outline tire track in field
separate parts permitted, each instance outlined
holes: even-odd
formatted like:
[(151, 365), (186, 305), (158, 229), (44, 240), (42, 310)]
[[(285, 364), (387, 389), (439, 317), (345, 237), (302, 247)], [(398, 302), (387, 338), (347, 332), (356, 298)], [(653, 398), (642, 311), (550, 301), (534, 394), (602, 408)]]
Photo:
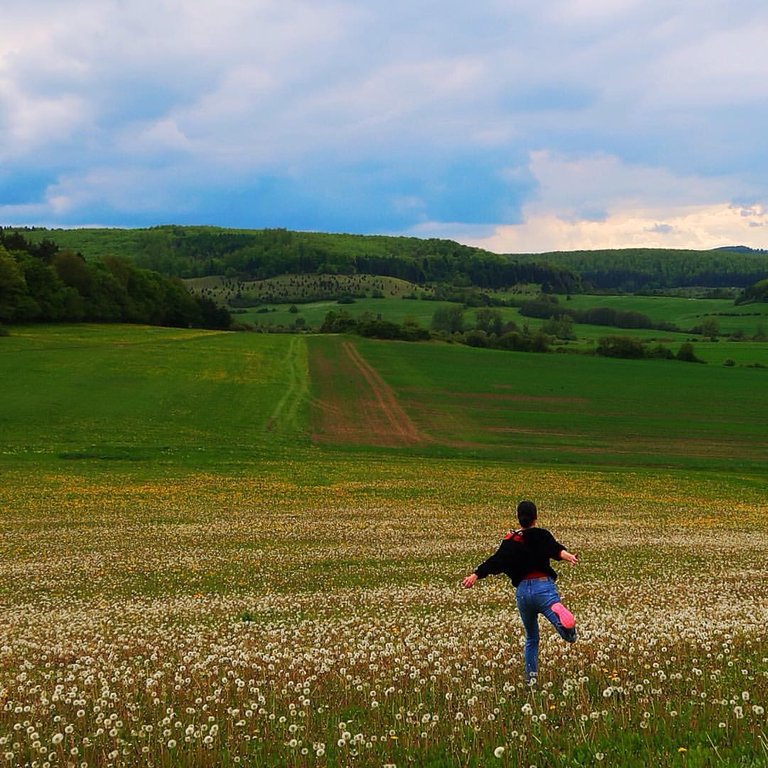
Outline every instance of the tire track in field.
[(400, 447), (431, 442), (431, 438), (420, 432), (400, 405), (394, 393), (373, 366), (366, 361), (353, 342), (327, 336), (310, 343), (309, 361), (311, 384), (311, 425), (313, 441), (319, 443)]
[[(384, 382), (380, 375), (361, 355), (353, 343), (347, 341), (342, 343), (342, 348), (353, 365), (367, 382), (384, 423), (389, 425), (389, 436), (395, 438), (397, 442), (407, 445), (412, 445), (425, 442), (425, 438), (419, 431), (399, 404), (391, 387)], [(379, 437), (383, 437), (379, 428)]]
[(298, 413), (302, 403), (308, 395), (308, 379), (302, 354), (302, 339), (296, 337), (291, 339), (287, 352), (285, 360), (287, 371), (287, 388), (267, 422), (266, 428), (268, 432), (297, 430), (299, 426), (298, 421)]

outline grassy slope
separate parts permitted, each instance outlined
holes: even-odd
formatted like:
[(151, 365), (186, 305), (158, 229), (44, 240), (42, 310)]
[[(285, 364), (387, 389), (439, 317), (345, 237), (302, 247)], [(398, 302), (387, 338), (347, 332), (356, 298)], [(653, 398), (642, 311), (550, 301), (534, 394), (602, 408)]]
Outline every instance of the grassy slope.
[(560, 299), (561, 307), (581, 310), (596, 307), (608, 307), (623, 311), (636, 311), (645, 314), (657, 323), (670, 322), (684, 329), (700, 325), (704, 318), (713, 317), (717, 319), (722, 333), (731, 333), (740, 328), (748, 335), (753, 335), (761, 324), (768, 329), (768, 304), (752, 304), (736, 306), (733, 301), (726, 299), (699, 299), (659, 296), (607, 295), (573, 295), (570, 300)]
[(358, 299), (352, 304), (341, 304), (333, 300), (296, 305), (297, 313), (289, 312), (291, 304), (281, 304), (269, 306), (267, 312), (260, 312), (254, 308), (234, 315), (235, 320), (261, 325), (290, 327), (297, 318), (304, 318), (308, 328), (319, 328), (328, 312), (346, 312), (355, 318), (365, 313), (370, 313), (376, 316), (381, 315), (384, 319), (399, 323), (407, 319), (414, 319), (425, 328), (429, 328), (435, 310), (442, 306), (449, 306), (451, 302), (428, 301), (384, 298), (386, 299)]
[(737, 468), (749, 464), (757, 467), (768, 458), (768, 443), (764, 438), (764, 413), (768, 403), (766, 371), (705, 366), (668, 361), (629, 361), (570, 355), (537, 355), (424, 345), (391, 344), (365, 340), (359, 348), (407, 404), (410, 416), (441, 442), (468, 441), (496, 456), (522, 461), (562, 461), (579, 463), (662, 464)]
[(186, 279), (185, 283), (193, 293), (204, 295), (220, 303), (226, 303), (239, 294), (250, 306), (255, 306), (264, 301), (268, 302), (281, 301), (303, 301), (319, 297), (337, 299), (346, 294), (355, 295), (370, 295), (377, 291), (386, 298), (398, 297), (415, 292), (421, 293), (426, 290), (407, 281), (392, 277), (368, 275), (308, 275), (287, 275), (255, 281), (244, 281), (216, 276)]
[(303, 338), (112, 326), (81, 325), (19, 328), (0, 345), (0, 378), (5, 382), (2, 403), (2, 449), (13, 452), (34, 451), (114, 457), (154, 458), (210, 451), (218, 454), (245, 453), (289, 438), (294, 444), (307, 417), (301, 410), (306, 407), (306, 352)]
[[(6, 456), (40, 453), (49, 456), (211, 461), (247, 461), (275, 452), (308, 448), (309, 394), (307, 348), (341, 344), (345, 338), (222, 333), (113, 326), (27, 327), (0, 341), (0, 377), (4, 382), (4, 396), (0, 402), (1, 448)], [(388, 343), (355, 339), (354, 343), (395, 392), (410, 417), (435, 442), (413, 451), (432, 455), (481, 456), (518, 462), (632, 465), (666, 464), (719, 468), (758, 467), (768, 459), (763, 419), (768, 401), (765, 370), (692, 365), (673, 361), (623, 361), (573, 355), (536, 355), (483, 350), (439, 344)]]

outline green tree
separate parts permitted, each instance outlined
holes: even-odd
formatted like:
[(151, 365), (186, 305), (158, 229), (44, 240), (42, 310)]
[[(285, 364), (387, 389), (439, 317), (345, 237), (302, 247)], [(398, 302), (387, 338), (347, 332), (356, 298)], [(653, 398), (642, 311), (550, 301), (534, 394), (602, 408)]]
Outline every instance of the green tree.
[(93, 287), (93, 277), (83, 257), (70, 250), (65, 250), (55, 254), (51, 262), (57, 274), (64, 284), (76, 289), (81, 296), (86, 297), (91, 295)]
[(30, 296), (36, 304), (39, 311), (34, 319), (44, 321), (56, 321), (72, 319), (67, 314), (67, 292), (72, 290), (65, 286), (52, 268), (39, 259), (23, 253), (19, 261)]
[(475, 327), (477, 331), (482, 331), (487, 334), (498, 336), (502, 334), (504, 323), (502, 314), (499, 310), (486, 308), (482, 308), (475, 311), (476, 323)]
[(702, 363), (705, 362), (695, 355), (693, 344), (689, 342), (684, 342), (680, 347), (676, 356), (677, 359), (681, 361), (688, 362)]
[(704, 318), (696, 330), (699, 334), (708, 338), (711, 340), (715, 340), (718, 336), (720, 331), (720, 324), (716, 317), (709, 316)]
[(631, 337), (621, 336), (607, 336), (599, 339), (598, 345), (595, 351), (598, 355), (609, 357), (619, 358), (640, 359), (646, 356), (645, 347), (639, 339)]
[(543, 324), (541, 330), (545, 333), (552, 335), (563, 340), (572, 340), (576, 338), (573, 328), (573, 319), (567, 314), (552, 318)]
[(4, 248), (0, 247), (0, 322), (10, 322), (24, 318), (25, 308), (29, 308), (30, 300), (23, 272), (16, 260)]
[(434, 331), (450, 333), (462, 333), (464, 330), (464, 312), (462, 307), (458, 305), (442, 306), (435, 310), (432, 317), (431, 326)]

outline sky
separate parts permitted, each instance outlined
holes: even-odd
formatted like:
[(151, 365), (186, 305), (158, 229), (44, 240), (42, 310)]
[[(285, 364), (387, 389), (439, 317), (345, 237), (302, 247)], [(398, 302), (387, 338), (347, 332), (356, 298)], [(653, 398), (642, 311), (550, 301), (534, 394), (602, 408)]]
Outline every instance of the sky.
[(502, 253), (625, 247), (709, 248), (729, 245), (768, 246), (768, 2), (759, 0), (436, 0), (26, 0), (4, 6), (0, 37), (0, 225), (131, 227), (176, 224), (443, 237)]

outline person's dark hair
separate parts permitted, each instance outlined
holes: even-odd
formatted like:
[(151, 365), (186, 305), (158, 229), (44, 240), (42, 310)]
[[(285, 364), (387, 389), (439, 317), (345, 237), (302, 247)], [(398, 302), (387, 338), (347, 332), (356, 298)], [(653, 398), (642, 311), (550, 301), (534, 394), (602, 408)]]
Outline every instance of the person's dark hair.
[(537, 508), (533, 501), (525, 500), (519, 503), (517, 507), (517, 515), (520, 525), (524, 528), (528, 528), (534, 523), (537, 518)]

